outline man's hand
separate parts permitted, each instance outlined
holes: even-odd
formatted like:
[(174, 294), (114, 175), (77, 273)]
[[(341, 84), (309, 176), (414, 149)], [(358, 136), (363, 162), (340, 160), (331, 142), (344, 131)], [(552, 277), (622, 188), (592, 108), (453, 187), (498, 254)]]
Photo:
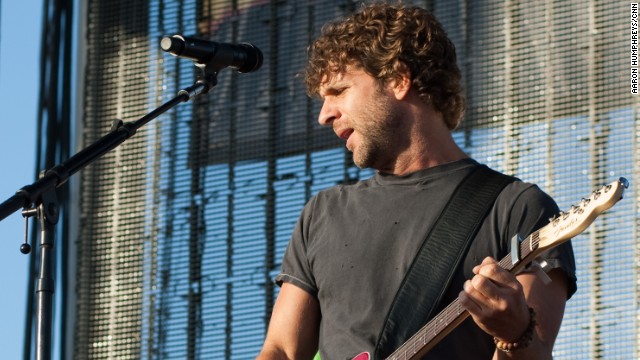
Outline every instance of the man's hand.
[(470, 313), (477, 325), (490, 335), (508, 342), (517, 341), (527, 328), (530, 320), (530, 316), (522, 285), (518, 281), (516, 277), (503, 268), (492, 258), (488, 257), (484, 259), (482, 263), (472, 269), (475, 275), (472, 279), (465, 282), (464, 289), (460, 295), (460, 301)]
[(531, 320), (529, 306), (535, 310), (537, 323), (531, 343), (525, 348), (509, 353), (498, 350), (494, 353), (494, 359), (551, 359), (553, 346), (562, 321), (567, 295), (567, 278), (562, 270), (556, 269), (549, 272), (550, 283), (540, 267), (536, 267), (515, 276), (499, 266), (495, 259), (489, 257), (473, 269), (474, 277), (464, 283), (464, 289), (459, 295), (459, 301), (468, 311), (477, 325), (491, 336), (508, 343), (518, 341), (527, 329)]

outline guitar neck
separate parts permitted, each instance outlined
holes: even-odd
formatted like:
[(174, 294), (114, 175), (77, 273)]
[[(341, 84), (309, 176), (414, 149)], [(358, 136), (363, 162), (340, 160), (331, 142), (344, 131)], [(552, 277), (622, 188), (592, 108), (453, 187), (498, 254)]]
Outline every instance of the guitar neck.
[[(550, 219), (550, 223), (530, 235), (516, 247), (521, 251), (517, 256), (510, 255), (503, 258), (499, 263), (501, 267), (516, 274), (543, 252), (579, 234), (589, 226), (599, 214), (608, 209), (621, 199), (625, 188), (630, 185), (624, 177), (620, 179), (595, 191), (587, 198), (582, 200), (579, 205), (575, 205), (567, 212), (562, 212)], [(401, 359), (417, 359), (423, 356), (465, 319), (469, 315), (457, 298), (387, 358), (392, 360)], [(512, 258), (520, 259), (514, 262)]]
[[(389, 356), (386, 360), (394, 360), (405, 359), (409, 360), (418, 359), (422, 357), (470, 315), (456, 297), (456, 299), (445, 308), (400, 347)], [(520, 261), (513, 265), (511, 255), (505, 257), (498, 263), (501, 267), (513, 273), (518, 272), (537, 257), (543, 251), (537, 251), (539, 242), (540, 230), (533, 233), (520, 243)]]

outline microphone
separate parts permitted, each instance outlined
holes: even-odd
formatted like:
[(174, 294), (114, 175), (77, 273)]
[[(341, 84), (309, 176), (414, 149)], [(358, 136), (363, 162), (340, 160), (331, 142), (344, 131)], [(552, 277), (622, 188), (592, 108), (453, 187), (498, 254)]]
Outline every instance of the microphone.
[(202, 64), (211, 64), (220, 69), (227, 67), (231, 67), (242, 73), (252, 72), (257, 70), (261, 67), (263, 60), (262, 52), (258, 48), (251, 44), (247, 43), (235, 44), (221, 43), (177, 35), (162, 38), (160, 45), (163, 50), (175, 56), (188, 58)]

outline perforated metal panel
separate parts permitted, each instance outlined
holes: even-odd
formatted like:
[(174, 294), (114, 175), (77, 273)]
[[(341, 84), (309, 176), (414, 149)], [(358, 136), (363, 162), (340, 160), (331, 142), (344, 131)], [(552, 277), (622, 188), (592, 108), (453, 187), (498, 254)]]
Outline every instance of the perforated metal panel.
[[(85, 77), (85, 142), (107, 132), (113, 119), (137, 119), (195, 81), (195, 68), (189, 61), (177, 59), (159, 50), (160, 37), (175, 34), (194, 35), (220, 42), (251, 42), (264, 51), (264, 66), (256, 73), (238, 74), (226, 69), (219, 74), (217, 88), (157, 119), (109, 157), (82, 173), (82, 237), (78, 239), (79, 257), (75, 358), (242, 359), (254, 357), (260, 349), (276, 290), (272, 283), (299, 212), (308, 198), (322, 188), (372, 175), (371, 170), (358, 170), (330, 130), (320, 128), (315, 121), (320, 103), (307, 98), (298, 75), (305, 65), (305, 47), (324, 23), (359, 6), (354, 1), (277, 1), (153, 0), (146, 2), (90, 0), (87, 35), (88, 61)], [(569, 302), (554, 352), (557, 359), (638, 358), (637, 225), (638, 98), (629, 92), (630, 8), (623, 2), (545, 1), (466, 1), (413, 1), (434, 10), (456, 44), (470, 104), (464, 122), (453, 137), (476, 160), (539, 185), (565, 209), (597, 187), (625, 175), (632, 183), (625, 199), (574, 241), (578, 270), (578, 291)]]

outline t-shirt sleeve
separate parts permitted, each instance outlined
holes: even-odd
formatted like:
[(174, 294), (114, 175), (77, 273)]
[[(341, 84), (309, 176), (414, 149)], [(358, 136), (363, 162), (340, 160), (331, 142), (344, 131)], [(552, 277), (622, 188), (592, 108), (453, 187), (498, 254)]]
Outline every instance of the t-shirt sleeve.
[(317, 296), (318, 290), (314, 280), (307, 254), (309, 226), (312, 219), (312, 210), (316, 198), (312, 198), (305, 206), (297, 222), (283, 258), (281, 268), (281, 272), (276, 276), (275, 281), (278, 286), (282, 286), (284, 282), (290, 283), (301, 288), (314, 296)]
[[(526, 188), (518, 194), (513, 194), (515, 198), (509, 214), (505, 214), (509, 220), (506, 230), (505, 237), (509, 239), (515, 234), (526, 236), (548, 224), (551, 217), (558, 214), (559, 210), (557, 205), (554, 200), (535, 185), (527, 184)], [(571, 242), (569, 241), (550, 249), (540, 256), (546, 261), (550, 269), (560, 269), (564, 271), (567, 276), (568, 284), (568, 289), (567, 298), (570, 298), (577, 290), (577, 282), (575, 272), (575, 261)]]

